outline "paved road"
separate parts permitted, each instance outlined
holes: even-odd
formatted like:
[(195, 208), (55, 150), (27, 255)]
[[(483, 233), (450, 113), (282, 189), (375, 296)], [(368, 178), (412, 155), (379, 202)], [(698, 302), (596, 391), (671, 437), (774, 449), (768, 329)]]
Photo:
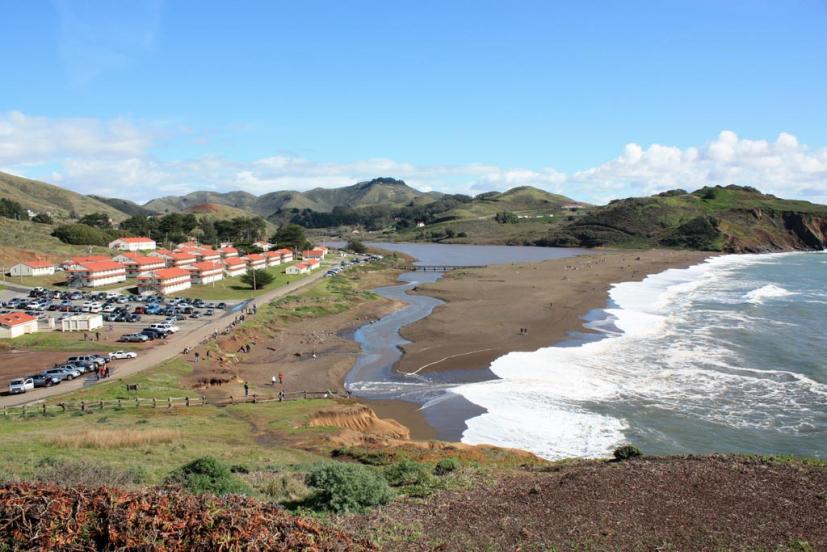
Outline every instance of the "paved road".
[[(119, 379), (146, 370), (180, 354), (187, 347), (195, 347), (217, 330), (221, 331), (230, 324), (235, 317), (235, 313), (226, 313), (225, 315), (191, 331), (185, 335), (179, 335), (167, 343), (141, 353), (137, 359), (126, 361), (115, 361), (111, 364), (113, 377)], [(39, 388), (20, 395), (0, 396), (0, 406), (12, 406), (40, 402), (46, 398), (68, 393), (97, 383), (93, 376), (85, 376), (72, 381), (66, 381), (57, 386), (48, 388)], [(321, 267), (312, 275), (266, 293), (251, 300), (246, 306), (260, 306), (273, 300), (290, 294), (323, 278), (326, 271), (325, 267)]]

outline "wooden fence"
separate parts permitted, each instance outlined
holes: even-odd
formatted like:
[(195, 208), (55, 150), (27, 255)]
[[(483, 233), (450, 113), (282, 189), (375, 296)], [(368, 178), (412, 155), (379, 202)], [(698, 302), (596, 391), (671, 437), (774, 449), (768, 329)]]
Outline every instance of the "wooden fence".
[(225, 406), (239, 404), (260, 404), (299, 400), (339, 398), (351, 398), (350, 394), (346, 392), (322, 391), (299, 391), (297, 392), (285, 392), (275, 395), (267, 395), (251, 394), (239, 397), (230, 396), (224, 399), (209, 400), (204, 396), (188, 397), (146, 398), (140, 397), (104, 400), (98, 400), (63, 402), (50, 404), (44, 403), (31, 403), (17, 406), (3, 407), (2, 416), (6, 418), (16, 416), (25, 417), (41, 415), (49, 415), (73, 412), (91, 412), (109, 409), (140, 408), (161, 408), (165, 409), (194, 407), (207, 405), (218, 406)]

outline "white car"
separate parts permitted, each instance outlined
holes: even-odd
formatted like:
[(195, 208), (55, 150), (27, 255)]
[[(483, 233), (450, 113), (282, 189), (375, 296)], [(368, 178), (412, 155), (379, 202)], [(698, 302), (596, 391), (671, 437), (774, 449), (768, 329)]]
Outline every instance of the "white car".
[(131, 359), (137, 357), (137, 353), (129, 351), (117, 351), (108, 353), (111, 359)]
[(35, 388), (33, 378), (20, 378), (11, 380), (9, 387), (9, 393), (12, 394), (24, 393)]

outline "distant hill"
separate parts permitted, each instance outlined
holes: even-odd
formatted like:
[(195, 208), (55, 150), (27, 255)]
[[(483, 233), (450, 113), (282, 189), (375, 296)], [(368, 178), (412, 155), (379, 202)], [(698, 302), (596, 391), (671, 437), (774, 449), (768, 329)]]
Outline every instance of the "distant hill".
[(116, 209), (129, 216), (150, 216), (158, 214), (155, 210), (149, 209), (129, 200), (127, 200), (116, 198), (111, 198), (94, 195), (89, 195), (88, 197), (106, 204)]
[(330, 212), (335, 206), (345, 206), (353, 208), (381, 205), (397, 207), (416, 200), (430, 200), (441, 195), (437, 193), (426, 193), (413, 189), (402, 181), (391, 178), (379, 178), (340, 188), (316, 188), (306, 192), (290, 191), (278, 191), (256, 196), (247, 192), (238, 191), (225, 193), (209, 192), (195, 192), (182, 196), (167, 196), (147, 202), (144, 207), (160, 213), (175, 212), (185, 212), (199, 205), (222, 205), (246, 211), (267, 218), (278, 218), (279, 212), (308, 209), (318, 212)]
[(692, 193), (676, 190), (648, 197), (615, 200), (604, 206), (593, 208), (584, 215), (555, 228), (541, 243), (545, 245), (575, 246), (678, 247), (727, 252), (758, 252), (799, 249), (799, 250), (827, 248), (827, 207), (804, 201), (786, 200), (762, 193), (754, 188), (730, 185), (703, 188)]
[(256, 208), (258, 197), (247, 192), (237, 191), (224, 193), (205, 191), (200, 191), (181, 196), (167, 196), (148, 201), (143, 207), (161, 214), (177, 212), (182, 212), (199, 205), (214, 204), (227, 206), (259, 214)]
[(47, 212), (58, 218), (66, 218), (73, 212), (80, 216), (87, 214), (98, 212), (106, 213), (115, 222), (128, 218), (126, 214), (118, 209), (93, 197), (82, 195), (54, 185), (22, 177), (0, 172), (0, 197), (7, 198), (18, 202), (24, 207), (37, 212)]
[(446, 214), (459, 219), (467, 219), (493, 217), (496, 213), (506, 211), (522, 216), (536, 216), (553, 215), (570, 206), (585, 207), (589, 205), (564, 196), (550, 193), (532, 186), (521, 186), (502, 192), (487, 192), (475, 196), (471, 202), (451, 211)]

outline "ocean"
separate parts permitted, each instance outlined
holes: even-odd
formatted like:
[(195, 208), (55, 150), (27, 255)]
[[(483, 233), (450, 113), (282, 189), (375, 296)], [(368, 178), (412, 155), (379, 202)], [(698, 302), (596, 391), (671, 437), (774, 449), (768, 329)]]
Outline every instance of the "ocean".
[(608, 456), (615, 446), (630, 442), (650, 454), (733, 452), (827, 458), (827, 256), (823, 253), (782, 253), (778, 254), (718, 256), (691, 268), (667, 270), (638, 282), (618, 283), (611, 288), (609, 306), (589, 314), (583, 325), (591, 331), (578, 332), (567, 341), (538, 351), (510, 353), (494, 361), (490, 368), (498, 379), (452, 386), (448, 392), (462, 396), (486, 411), (466, 421), (462, 442), (523, 448), (550, 459)]

